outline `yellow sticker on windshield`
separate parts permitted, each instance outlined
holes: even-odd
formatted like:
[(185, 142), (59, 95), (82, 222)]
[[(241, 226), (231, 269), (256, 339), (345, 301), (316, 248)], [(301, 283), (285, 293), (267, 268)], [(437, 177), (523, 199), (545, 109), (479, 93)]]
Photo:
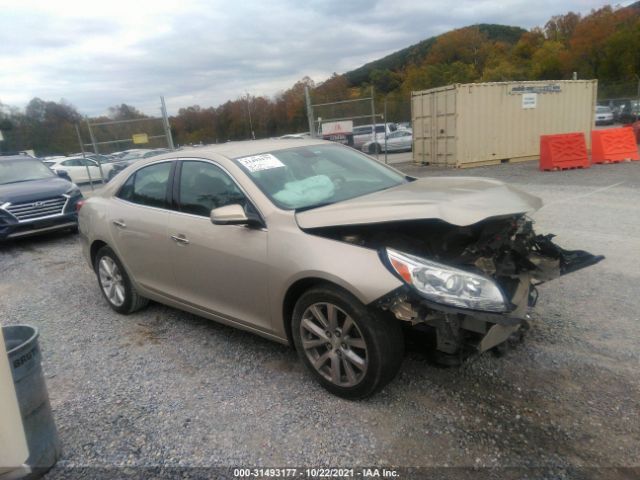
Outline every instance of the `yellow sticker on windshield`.
[(238, 162), (248, 169), (250, 173), (256, 172), (285, 166), (280, 160), (271, 154), (262, 154), (258, 155), (250, 156), (238, 159)]

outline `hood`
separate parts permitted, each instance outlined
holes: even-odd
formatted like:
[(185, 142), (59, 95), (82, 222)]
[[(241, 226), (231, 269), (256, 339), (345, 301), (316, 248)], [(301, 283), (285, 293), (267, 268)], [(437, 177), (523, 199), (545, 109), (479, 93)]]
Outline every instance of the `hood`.
[(473, 177), (435, 177), (420, 179), (389, 189), (329, 205), (296, 213), (296, 220), (302, 229), (345, 225), (366, 224), (419, 219), (438, 219), (454, 225), (463, 226), (474, 224), (487, 218), (535, 211), (542, 206), (542, 200), (525, 192), (496, 180)]
[(0, 186), (0, 204), (7, 202), (16, 203), (20, 203), (43, 200), (63, 194), (72, 188), (73, 184), (62, 178), (52, 176), (51, 178), (6, 184)]

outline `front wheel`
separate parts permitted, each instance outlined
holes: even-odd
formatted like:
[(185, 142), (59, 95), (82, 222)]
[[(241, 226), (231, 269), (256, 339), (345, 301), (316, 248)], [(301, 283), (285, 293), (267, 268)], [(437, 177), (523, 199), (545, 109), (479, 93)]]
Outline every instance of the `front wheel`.
[(369, 145), (369, 153), (373, 154), (377, 154), (381, 152), (382, 149), (381, 148), (380, 144), (376, 143)]
[(292, 330), (295, 347), (301, 359), (319, 382), (331, 393), (349, 399), (360, 399), (368, 397), (379, 391), (396, 376), (403, 359), (404, 349), (404, 341), (400, 324), (396, 321), (370, 310), (353, 296), (331, 285), (310, 289), (300, 297), (294, 308)]
[(140, 309), (148, 304), (148, 300), (137, 293), (130, 280), (122, 264), (111, 248), (104, 246), (98, 252), (95, 259), (94, 267), (102, 293), (112, 309), (119, 313), (128, 314)]

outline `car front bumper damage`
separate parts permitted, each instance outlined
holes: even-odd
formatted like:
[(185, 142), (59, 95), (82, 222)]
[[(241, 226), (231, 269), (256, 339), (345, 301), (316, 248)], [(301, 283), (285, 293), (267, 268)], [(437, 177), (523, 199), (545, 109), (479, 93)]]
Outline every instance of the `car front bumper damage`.
[(418, 328), (428, 327), (436, 333), (436, 351), (446, 354), (461, 356), (466, 353), (481, 353), (503, 344), (511, 338), (519, 338), (522, 332), (527, 329), (531, 310), (537, 302), (538, 294), (537, 286), (561, 276), (595, 264), (604, 259), (604, 256), (597, 256), (581, 250), (565, 250), (552, 242), (553, 235), (537, 235), (532, 243), (528, 259), (533, 267), (530, 271), (508, 274), (510, 287), (509, 304), (507, 311), (500, 313), (477, 311), (440, 304), (426, 299), (417, 291), (406, 284), (373, 303), (375, 307), (390, 312), (398, 319)]

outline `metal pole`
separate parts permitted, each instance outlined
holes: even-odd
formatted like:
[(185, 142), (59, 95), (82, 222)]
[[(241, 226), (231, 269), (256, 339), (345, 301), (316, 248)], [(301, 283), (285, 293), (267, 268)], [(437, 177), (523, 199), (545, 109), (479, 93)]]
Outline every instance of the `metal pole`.
[(91, 127), (91, 125), (88, 119), (86, 119), (86, 122), (90, 137), (90, 139), (94, 149), (94, 153), (98, 154), (99, 153), (97, 145)]
[[(376, 147), (376, 135), (375, 112), (374, 89), (373, 85), (372, 87), (371, 85), (371, 106), (372, 118), (371, 116), (372, 124), (372, 140), (376, 153), (376, 159), (379, 160), (379, 148)], [(386, 130), (385, 133), (386, 135)]]
[[(75, 124), (75, 128), (80, 146), (83, 158), (86, 162), (86, 157), (84, 147), (84, 145), (82, 141), (79, 129), (78, 124)], [(91, 176), (88, 165), (89, 164), (85, 163), (85, 166), (89, 180), (92, 191), (94, 190), (93, 182), (92, 181)]]
[(249, 119), (251, 135), (251, 137), (254, 141), (255, 139), (255, 135), (252, 124), (252, 120), (250, 108), (250, 102), (249, 104), (250, 96), (248, 92), (247, 95), (247, 107)]
[(163, 118), (163, 124), (167, 141), (168, 146), (171, 150), (175, 150), (169, 122), (166, 107), (165, 101), (163, 96), (161, 96), (161, 110)]
[(386, 127), (387, 123), (387, 97), (385, 94), (384, 105), (384, 115), (383, 119), (385, 131), (385, 141), (384, 145), (385, 149), (384, 156), (384, 163), (386, 164), (388, 163), (387, 152), (387, 131)]
[(313, 138), (316, 138), (316, 135), (314, 127), (314, 119), (313, 106), (312, 108), (308, 85), (305, 85), (304, 90), (305, 94), (306, 106), (306, 111), (308, 120), (310, 136)]
[[(91, 127), (91, 123), (90, 125), (88, 118), (86, 121), (88, 127), (91, 140), (94, 150), (94, 154), (99, 154), (98, 148)], [(104, 174), (103, 172), (101, 164), (99, 161), (96, 161), (97, 165), (99, 168), (101, 180), (104, 185), (105, 182)], [(90, 181), (91, 183), (91, 177), (89, 174)]]

